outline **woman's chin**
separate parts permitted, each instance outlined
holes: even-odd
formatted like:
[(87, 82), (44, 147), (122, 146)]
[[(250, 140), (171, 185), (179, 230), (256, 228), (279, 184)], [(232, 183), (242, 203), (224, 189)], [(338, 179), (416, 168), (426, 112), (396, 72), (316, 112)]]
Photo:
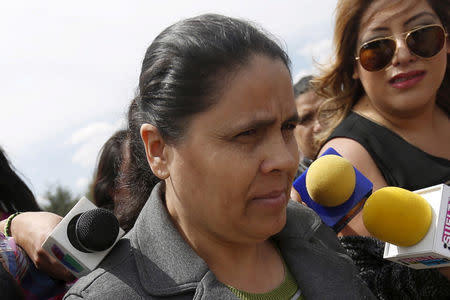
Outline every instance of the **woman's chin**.
[(267, 240), (268, 239), (272, 236), (280, 232), (284, 227), (286, 223), (286, 210), (284, 210), (284, 213), (279, 213), (281, 214), (277, 216), (278, 217), (272, 216), (272, 218), (265, 217), (267, 218), (261, 218), (257, 229), (258, 233), (258, 235), (262, 237), (261, 239), (263, 240)]

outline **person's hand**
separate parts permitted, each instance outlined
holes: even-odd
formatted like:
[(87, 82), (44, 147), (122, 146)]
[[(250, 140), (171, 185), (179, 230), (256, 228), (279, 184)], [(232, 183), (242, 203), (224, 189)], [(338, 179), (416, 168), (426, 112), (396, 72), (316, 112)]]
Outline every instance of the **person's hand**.
[(74, 280), (75, 278), (62, 264), (42, 248), (42, 244), (52, 231), (63, 218), (50, 212), (25, 212), (18, 215), (12, 220), (11, 227), (11, 235), (15, 238), (16, 244), (23, 248), (38, 270), (42, 271), (54, 278), (69, 282)]

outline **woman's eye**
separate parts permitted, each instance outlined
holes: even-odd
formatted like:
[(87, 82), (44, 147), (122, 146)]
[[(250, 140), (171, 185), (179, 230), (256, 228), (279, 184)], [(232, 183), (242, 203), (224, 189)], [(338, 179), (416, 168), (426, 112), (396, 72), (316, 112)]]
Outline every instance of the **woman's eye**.
[(293, 122), (291, 123), (285, 124), (283, 127), (284, 130), (293, 131), (296, 127), (298, 124), (296, 121), (295, 123)]
[(300, 119), (298, 123), (299, 125), (303, 125), (304, 126), (311, 122), (313, 120), (313, 116), (312, 114), (308, 114), (302, 117), (300, 117)]
[(251, 130), (247, 130), (242, 132), (237, 135), (236, 136), (236, 137), (240, 137), (251, 136), (256, 134), (256, 130), (254, 129), (249, 129)]

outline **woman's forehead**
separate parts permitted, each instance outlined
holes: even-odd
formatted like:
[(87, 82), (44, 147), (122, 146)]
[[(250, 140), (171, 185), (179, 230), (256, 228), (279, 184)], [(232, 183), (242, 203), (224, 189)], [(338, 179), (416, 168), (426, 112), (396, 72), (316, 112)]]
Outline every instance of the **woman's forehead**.
[(216, 118), (218, 124), (226, 116), (226, 123), (235, 122), (247, 122), (256, 119), (279, 119), (296, 112), (293, 94), (293, 89), (290, 74), (287, 68), (281, 60), (258, 56), (254, 57), (249, 64), (239, 69), (239, 71), (233, 74), (233, 78), (227, 80), (227, 85), (223, 90), (217, 101), (210, 109), (202, 114), (206, 118)]
[(247, 98), (251, 96), (263, 99), (273, 97), (284, 97), (288, 95), (293, 98), (293, 92), (292, 83), (289, 71), (287, 67), (281, 60), (263, 56), (254, 56), (228, 79), (222, 94), (219, 98), (219, 107), (221, 102), (229, 100), (239, 102), (244, 105), (251, 99)]
[(428, 4), (426, 0), (378, 0), (372, 2), (363, 14), (361, 18), (360, 25), (360, 29), (368, 27), (375, 27), (380, 26), (386, 24), (392, 20), (397, 19), (403, 16), (410, 10), (417, 6), (419, 4), (424, 3)]

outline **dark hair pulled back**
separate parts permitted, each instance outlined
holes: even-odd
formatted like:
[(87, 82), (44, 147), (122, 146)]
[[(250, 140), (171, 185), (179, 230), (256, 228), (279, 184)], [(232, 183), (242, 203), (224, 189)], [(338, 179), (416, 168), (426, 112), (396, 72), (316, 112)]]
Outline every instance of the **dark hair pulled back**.
[(128, 114), (128, 122), (130, 133), (130, 168), (129, 183), (135, 195), (148, 197), (152, 188), (159, 180), (152, 173), (146, 159), (144, 147), (140, 137), (140, 125), (147, 123), (155, 126), (167, 144), (175, 144), (181, 140), (194, 115), (208, 110), (220, 97), (227, 85), (227, 80), (241, 68), (247, 64), (252, 56), (259, 55), (281, 60), (289, 70), (290, 61), (285, 51), (269, 35), (248, 22), (215, 14), (207, 14), (183, 20), (167, 28), (159, 34), (147, 50), (142, 65), (137, 96), (131, 103)]

